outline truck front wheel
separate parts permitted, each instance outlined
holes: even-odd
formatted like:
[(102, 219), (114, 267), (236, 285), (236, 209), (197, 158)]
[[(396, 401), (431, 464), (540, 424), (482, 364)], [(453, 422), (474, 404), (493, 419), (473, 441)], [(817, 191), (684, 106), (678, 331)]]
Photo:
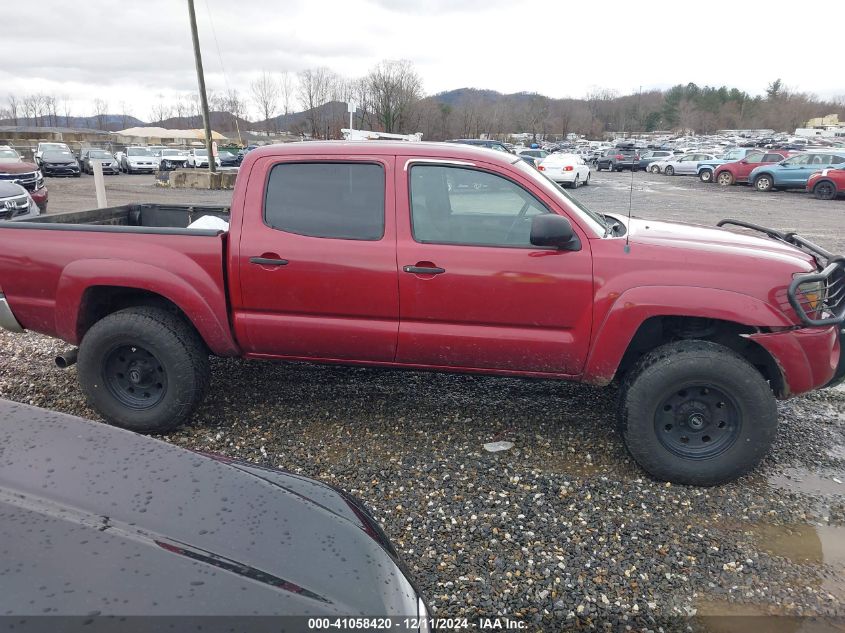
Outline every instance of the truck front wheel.
[(160, 433), (173, 429), (186, 421), (204, 397), (209, 381), (209, 362), (204, 343), (194, 329), (179, 316), (161, 308), (149, 307), (133, 307), (110, 314), (93, 325), (85, 335), (79, 348), (78, 365), (79, 382), (91, 406), (113, 425), (143, 433)]
[(711, 342), (694, 340), (666, 344), (645, 355), (627, 375), (622, 386), (619, 420), (623, 438), (628, 450), (641, 467), (656, 478), (682, 484), (709, 486), (729, 482), (754, 469), (771, 447), (777, 432), (777, 411), (774, 397), (765, 379), (751, 364), (730, 349)]

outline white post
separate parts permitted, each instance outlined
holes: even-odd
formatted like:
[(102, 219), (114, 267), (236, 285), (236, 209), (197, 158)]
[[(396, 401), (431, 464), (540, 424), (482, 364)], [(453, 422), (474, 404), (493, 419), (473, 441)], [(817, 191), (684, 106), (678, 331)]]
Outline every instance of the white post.
[(106, 196), (104, 182), (104, 177), (102, 167), (102, 163), (98, 160), (92, 160), (91, 162), (94, 179), (98, 208), (104, 208), (108, 206)]
[(353, 129), (353, 115), (356, 109), (354, 101), (348, 101), (349, 123), (349, 130)]

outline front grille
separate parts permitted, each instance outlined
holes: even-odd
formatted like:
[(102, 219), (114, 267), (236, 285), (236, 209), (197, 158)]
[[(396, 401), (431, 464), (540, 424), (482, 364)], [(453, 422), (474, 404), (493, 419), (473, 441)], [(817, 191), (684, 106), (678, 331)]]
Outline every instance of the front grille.
[(26, 172), (25, 173), (15, 174), (0, 174), (0, 180), (15, 182), (30, 191), (34, 191), (41, 186), (43, 181), (37, 179), (37, 172)]
[(0, 200), (0, 219), (10, 219), (16, 216), (25, 213), (29, 210), (29, 201), (27, 196), (24, 195)]

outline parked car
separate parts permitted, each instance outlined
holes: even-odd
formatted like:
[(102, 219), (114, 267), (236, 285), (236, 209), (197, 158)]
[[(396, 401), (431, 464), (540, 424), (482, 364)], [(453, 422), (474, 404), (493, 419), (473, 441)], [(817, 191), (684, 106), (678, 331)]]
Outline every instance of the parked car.
[(810, 192), (817, 198), (821, 200), (832, 200), (845, 191), (845, 169), (841, 168), (835, 169), (826, 169), (812, 174), (808, 179), (806, 189)]
[(611, 171), (620, 171), (623, 169), (630, 169), (636, 171), (638, 167), (640, 159), (638, 151), (632, 147), (617, 147), (605, 150), (601, 156), (596, 161), (596, 168), (598, 172), (604, 169)]
[[(756, 236), (722, 229), (596, 213), (513, 155), (455, 144), (374, 141), (364, 144), (322, 142), (268, 145), (247, 155), (235, 184), (232, 208), (146, 204), (82, 212), (56, 225), (54, 215), (0, 224), (0, 325), (15, 332), (27, 329), (65, 340), (78, 354), (77, 376), (92, 408), (113, 424), (138, 431), (162, 432), (184, 423), (203, 399), (210, 372), (208, 354), (582, 381), (596, 386), (620, 381), (619, 426), (630, 453), (654, 478), (707, 486), (731, 480), (754, 468), (775, 440), (778, 418), (775, 401), (845, 380), (841, 324), (845, 319), (845, 296), (820, 295), (820, 289), (845, 277), (845, 261), (793, 236), (768, 229)], [(216, 214), (220, 228), (187, 228), (197, 216)], [(28, 465), (44, 463), (36, 454), (24, 452)], [(457, 190), (449, 182), (470, 183)]]
[(712, 154), (696, 153), (687, 153), (681, 155), (672, 157), (652, 163), (649, 169), (654, 173), (662, 173), (667, 176), (680, 175), (696, 175), (699, 162), (714, 160), (716, 158)]
[(120, 155), (120, 170), (128, 174), (141, 173), (154, 173), (158, 168), (158, 160), (151, 150), (145, 147), (138, 146), (129, 147)]
[(120, 170), (119, 165), (115, 157), (109, 152), (105, 150), (94, 148), (84, 148), (80, 154), (80, 161), (81, 169), (84, 173), (93, 174), (93, 162), (99, 162), (102, 166), (103, 174), (118, 174)]
[(806, 188), (809, 177), (814, 173), (825, 168), (845, 163), (845, 152), (840, 153), (828, 152), (809, 152), (793, 156), (778, 163), (758, 166), (749, 174), (749, 180), (757, 191), (768, 192), (774, 189)]
[(186, 167), (188, 158), (188, 151), (168, 148), (164, 148), (155, 154), (159, 162), (159, 170), (171, 170)]
[[(359, 500), (318, 480), (218, 455), (199, 453), (103, 424), (0, 399), (0, 418), (3, 437), (3, 467), (0, 471), (3, 563), (14, 575), (14, 583), (0, 592), (0, 609), (5, 617), (47, 613), (53, 616), (79, 616), (78, 625), (60, 625), (61, 630), (121, 630), (123, 626), (107, 626), (112, 616), (278, 616), (339, 617), (363, 614), (401, 619), (429, 616), (426, 604), (385, 533)], [(185, 630), (183, 618), (174, 630)]]
[(80, 166), (75, 156), (69, 150), (45, 149), (42, 154), (40, 160), (42, 173), (46, 176), (66, 176), (79, 177), (81, 174)]
[(518, 151), (517, 155), (523, 157), (527, 156), (533, 158), (537, 164), (541, 163), (544, 159), (550, 155), (550, 152), (540, 149), (523, 149)]
[(41, 167), (44, 151), (65, 151), (71, 153), (71, 150), (67, 144), (60, 142), (39, 142), (34, 153), (34, 160), (37, 165)]
[(673, 156), (673, 152), (670, 150), (650, 150), (641, 154), (639, 162), (637, 166), (637, 169), (648, 170), (650, 164), (659, 160), (664, 160)]
[(24, 187), (14, 182), (0, 180), (0, 220), (17, 220), (33, 217), (39, 215), (40, 211), (37, 205)]
[(38, 206), (42, 213), (46, 212), (48, 200), (48, 192), (43, 175), (36, 164), (23, 161), (19, 153), (9, 146), (0, 146), (0, 182), (11, 182), (16, 183), (24, 187)]
[(555, 182), (568, 185), (572, 188), (578, 188), (581, 184), (589, 185), (590, 181), (591, 171), (589, 165), (579, 156), (571, 154), (564, 154), (554, 153), (543, 159), (538, 168), (542, 173)]
[(223, 167), (235, 167), (239, 165), (241, 161), (237, 155), (232, 153), (225, 150), (220, 150), (218, 153), (219, 165)]
[[(205, 148), (197, 148), (189, 151), (187, 158), (186, 167), (193, 168), (209, 167), (208, 152)], [(219, 156), (214, 158), (216, 166), (221, 166), (221, 160)]]
[(445, 142), (450, 143), (454, 143), (484, 147), (505, 153), (513, 153), (505, 144), (499, 141), (483, 139), (452, 139)]
[(724, 153), (713, 160), (709, 160), (700, 162), (697, 167), (697, 173), (701, 181), (709, 183), (714, 181), (714, 174), (717, 167), (729, 162), (735, 162), (743, 159), (750, 155), (755, 155), (759, 153), (759, 150), (752, 148), (735, 148)]
[(714, 179), (720, 186), (728, 186), (739, 183), (746, 183), (751, 172), (758, 166), (765, 164), (777, 163), (789, 157), (790, 152), (782, 150), (758, 150), (749, 153), (744, 159), (717, 166), (714, 172)]

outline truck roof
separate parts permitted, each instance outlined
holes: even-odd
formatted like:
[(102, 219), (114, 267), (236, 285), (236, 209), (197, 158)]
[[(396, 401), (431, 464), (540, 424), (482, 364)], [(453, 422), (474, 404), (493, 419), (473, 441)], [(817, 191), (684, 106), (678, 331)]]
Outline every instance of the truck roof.
[(484, 147), (441, 142), (354, 141), (306, 141), (300, 142), (267, 145), (252, 151), (246, 156), (253, 160), (269, 156), (296, 155), (394, 155), (421, 156), (473, 161), (478, 160), (508, 166), (521, 158)]

